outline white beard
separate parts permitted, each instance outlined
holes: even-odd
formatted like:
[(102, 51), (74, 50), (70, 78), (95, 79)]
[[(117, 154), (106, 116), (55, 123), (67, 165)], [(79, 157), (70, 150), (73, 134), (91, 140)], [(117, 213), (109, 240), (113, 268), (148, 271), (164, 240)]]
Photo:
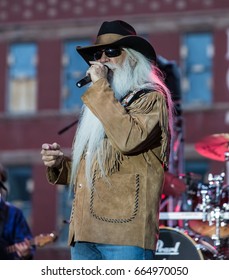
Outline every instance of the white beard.
[[(99, 163), (103, 162), (104, 153), (103, 148), (99, 150), (100, 155), (96, 154), (96, 153), (104, 138), (105, 132), (102, 124), (92, 112), (84, 105), (83, 108), (83, 113), (80, 120), (76, 134), (73, 150), (72, 164), (71, 185), (74, 185), (81, 157), (85, 152), (86, 168), (86, 176), (87, 182), (90, 186), (92, 181), (91, 167), (93, 163), (93, 160), (96, 155)], [(126, 59), (123, 65), (118, 67), (111, 64), (105, 64), (113, 71), (113, 75), (110, 82), (112, 88), (115, 93), (115, 97), (119, 100), (127, 94), (131, 89), (130, 83), (132, 76), (132, 71), (133, 71), (128, 59)], [(100, 163), (101, 174), (104, 174), (104, 169)]]
[(71, 183), (74, 183), (79, 164), (82, 156), (85, 152), (86, 170), (86, 177), (88, 182), (91, 182), (91, 165), (96, 152), (105, 134), (104, 129), (101, 123), (91, 111), (83, 104), (83, 113), (78, 127), (76, 132), (76, 136), (73, 148), (72, 170), (72, 174)]
[(129, 91), (133, 90), (133, 69), (131, 65), (130, 64), (130, 59), (126, 59), (123, 64), (122, 66), (112, 66), (112, 64), (106, 64), (113, 72), (114, 70), (112, 78), (110, 81), (111, 87), (113, 90), (115, 94), (115, 97), (119, 100), (126, 95)]

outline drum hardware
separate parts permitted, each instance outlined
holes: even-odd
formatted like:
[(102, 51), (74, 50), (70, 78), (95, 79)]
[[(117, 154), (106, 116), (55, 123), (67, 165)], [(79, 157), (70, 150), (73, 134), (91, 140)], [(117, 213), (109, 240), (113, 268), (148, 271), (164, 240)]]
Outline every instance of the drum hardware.
[(176, 191), (173, 185), (169, 183), (167, 186), (169, 194), (176, 198), (181, 195), (184, 203), (184, 207), (181, 207), (184, 212), (180, 214), (179, 212), (173, 212), (175, 208), (171, 209), (170, 206), (168, 213), (160, 213), (160, 219), (173, 220), (184, 220), (188, 228), (196, 233), (209, 237), (217, 248), (218, 252), (222, 246), (222, 242), (224, 242), (225, 238), (229, 238), (229, 225), (228, 221), (229, 211), (229, 187), (225, 188), (223, 185), (224, 177), (228, 186), (229, 184), (229, 134), (221, 133), (223, 134), (216, 134), (206, 137), (199, 142), (195, 144), (197, 152), (206, 157), (214, 160), (226, 162), (226, 175), (224, 172), (219, 175), (215, 175), (209, 174), (208, 179), (208, 184), (205, 185), (200, 182), (200, 177), (196, 177), (192, 174), (180, 175), (179, 178), (187, 181), (185, 185), (188, 190), (181, 191), (176, 193)]
[(224, 180), (225, 174), (224, 172), (219, 175), (217, 175), (213, 176), (211, 173), (208, 175), (209, 187), (210, 191), (211, 189), (215, 189), (215, 196), (214, 205), (220, 205), (221, 197), (221, 191), (223, 182)]
[[(205, 251), (206, 245), (203, 240), (208, 238), (207, 244), (212, 244), (207, 249), (208, 255), (210, 249), (211, 253), (210, 259), (229, 259), (229, 228), (225, 221), (229, 220), (229, 212), (223, 212), (219, 207), (207, 214), (207, 221), (202, 223), (203, 215), (201, 212), (160, 212), (159, 220), (189, 220), (195, 224), (192, 226), (193, 230), (189, 228), (187, 231), (187, 228), (184, 232), (190, 236), (197, 244), (205, 244), (201, 247), (201, 251)], [(156, 259), (178, 259), (174, 256), (170, 256), (164, 257), (163, 254), (159, 254)], [(159, 243), (160, 246), (166, 246), (165, 244)], [(212, 225), (215, 220), (216, 225)], [(177, 248), (173, 245), (174, 250)], [(194, 246), (198, 249), (197, 245)], [(213, 242), (209, 242), (210, 239)], [(191, 255), (195, 253), (193, 251)]]
[(193, 207), (188, 209), (195, 212), (201, 212), (202, 217), (202, 221), (195, 219), (190, 219), (186, 223), (186, 227), (201, 235), (208, 236), (214, 240), (214, 245), (219, 246), (222, 238), (227, 238), (229, 235), (229, 226), (225, 221), (229, 206), (229, 191), (227, 186), (226, 189), (223, 185), (225, 174), (223, 171), (221, 174), (217, 175), (209, 174), (208, 177), (209, 184), (207, 185), (199, 183), (197, 184), (192, 184), (189, 188), (187, 192), (189, 205)]
[(216, 249), (209, 243), (205, 240), (200, 237), (196, 238), (191, 237), (191, 236), (188, 232), (181, 229), (176, 229), (168, 227), (160, 227), (159, 232), (159, 238), (155, 254), (155, 259), (158, 260), (209, 260), (218, 259), (218, 253)]
[[(220, 244), (220, 223), (221, 217), (220, 213), (221, 211), (219, 207), (216, 207), (216, 209), (214, 209), (214, 213), (215, 225), (215, 233), (216, 234), (212, 235), (212, 239), (214, 240), (214, 244), (215, 246), (219, 246)], [(212, 225), (212, 221), (210, 219), (209, 225)]]
[[(186, 212), (193, 211), (194, 209), (193, 203), (195, 202), (194, 200), (194, 196), (196, 196), (200, 194), (200, 190), (201, 190), (204, 188), (201, 182), (200, 183), (201, 177), (199, 174), (197, 174), (189, 172), (185, 174), (180, 174), (180, 177), (181, 179), (182, 177), (186, 184), (186, 190), (183, 194), (182, 192), (182, 211), (188, 211)], [(194, 205), (198, 207), (200, 206), (200, 202), (198, 205)]]
[(222, 190), (221, 198), (222, 202), (222, 206), (221, 206), (224, 211), (229, 211), (229, 186), (224, 186)]
[(218, 246), (220, 242), (221, 238), (225, 238), (229, 237), (229, 226), (226, 221), (229, 220), (229, 212), (222, 211), (219, 207), (207, 213), (206, 221), (203, 221), (203, 212), (160, 212), (159, 220), (185, 220), (188, 224), (188, 228), (198, 234), (203, 236), (207, 236), (215, 240), (215, 245)]
[[(163, 200), (160, 206), (160, 211), (162, 211), (162, 209), (166, 207), (168, 212), (173, 211), (175, 207), (177, 212), (178, 210), (179, 212), (179, 204), (182, 204), (179, 201), (181, 194), (186, 191), (186, 186), (184, 182), (177, 176), (173, 174), (170, 172), (165, 172), (164, 180), (163, 193), (163, 194), (166, 198), (167, 199)], [(168, 226), (172, 227), (175, 226), (174, 221), (170, 220), (167, 221)]]
[(186, 186), (185, 184), (180, 178), (169, 172), (165, 172), (165, 177), (163, 189), (163, 193), (168, 196), (178, 197), (186, 190)]
[[(203, 218), (203, 214), (200, 212), (160, 212), (159, 219), (162, 220), (202, 220)], [(223, 221), (224, 220), (229, 220), (229, 212), (223, 212), (221, 213)], [(210, 215), (214, 216), (214, 214), (210, 213), (208, 213), (207, 218), (208, 223), (212, 218)]]
[[(226, 182), (229, 186), (229, 151), (228, 151), (223, 155), (225, 155), (226, 167)], [(228, 148), (229, 150), (229, 145)]]
[(203, 188), (200, 192), (202, 200), (201, 198), (201, 202), (203, 203), (197, 205), (196, 209), (194, 210), (201, 210), (202, 212), (202, 220), (203, 222), (207, 221), (207, 218), (210, 207), (211, 209), (210, 202), (211, 201), (209, 196), (208, 194), (208, 190), (204, 187), (206, 186), (202, 186)]

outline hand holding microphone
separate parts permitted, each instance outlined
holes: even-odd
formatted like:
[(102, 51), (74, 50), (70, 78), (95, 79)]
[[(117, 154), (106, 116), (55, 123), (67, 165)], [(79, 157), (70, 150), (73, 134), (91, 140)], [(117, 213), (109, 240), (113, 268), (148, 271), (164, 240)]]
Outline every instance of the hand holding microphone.
[(91, 77), (88, 75), (84, 77), (84, 78), (80, 80), (76, 83), (77, 87), (81, 88), (82, 87), (87, 84), (91, 82)]
[(87, 84), (91, 82), (95, 82), (101, 78), (106, 78), (109, 70), (108, 66), (103, 64), (99, 62), (97, 62), (91, 61), (91, 67), (88, 69), (87, 74), (85, 77), (76, 83), (77, 87), (81, 88), (82, 87)]

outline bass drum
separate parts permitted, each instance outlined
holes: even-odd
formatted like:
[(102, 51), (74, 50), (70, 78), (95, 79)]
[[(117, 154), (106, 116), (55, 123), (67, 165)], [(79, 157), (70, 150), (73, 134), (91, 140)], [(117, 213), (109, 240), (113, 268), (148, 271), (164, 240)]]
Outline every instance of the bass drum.
[(216, 249), (206, 241), (200, 238), (196, 238), (196, 242), (183, 230), (183, 232), (179, 229), (175, 229), (168, 227), (161, 227), (159, 233), (159, 238), (155, 254), (155, 259), (158, 260), (212, 260), (217, 259), (218, 254)]

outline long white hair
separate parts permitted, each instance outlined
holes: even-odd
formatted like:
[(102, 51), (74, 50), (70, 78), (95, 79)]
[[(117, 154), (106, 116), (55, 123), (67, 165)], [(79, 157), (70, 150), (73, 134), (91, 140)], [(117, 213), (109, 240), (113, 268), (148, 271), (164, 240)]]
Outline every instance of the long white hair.
[[(134, 50), (125, 48), (126, 54), (127, 54), (124, 63), (120, 66), (114, 65), (110, 63), (105, 63), (113, 72), (113, 76), (109, 81), (115, 96), (118, 100), (122, 99), (128, 92), (144, 88), (151, 88), (162, 94), (166, 97), (169, 116), (169, 127), (171, 134), (173, 129), (173, 109), (171, 97), (169, 90), (164, 83), (161, 71), (154, 65), (142, 54)], [(105, 134), (103, 126), (99, 119), (84, 105), (83, 105), (79, 123), (76, 132), (73, 146), (72, 157), (72, 166), (70, 182), (70, 186), (74, 185), (78, 170), (80, 161), (83, 155), (85, 158), (85, 174), (88, 185), (91, 186), (92, 178), (91, 169), (94, 159), (97, 159), (101, 170), (101, 174), (104, 174), (104, 167), (102, 164), (106, 151), (103, 151), (102, 144)]]

